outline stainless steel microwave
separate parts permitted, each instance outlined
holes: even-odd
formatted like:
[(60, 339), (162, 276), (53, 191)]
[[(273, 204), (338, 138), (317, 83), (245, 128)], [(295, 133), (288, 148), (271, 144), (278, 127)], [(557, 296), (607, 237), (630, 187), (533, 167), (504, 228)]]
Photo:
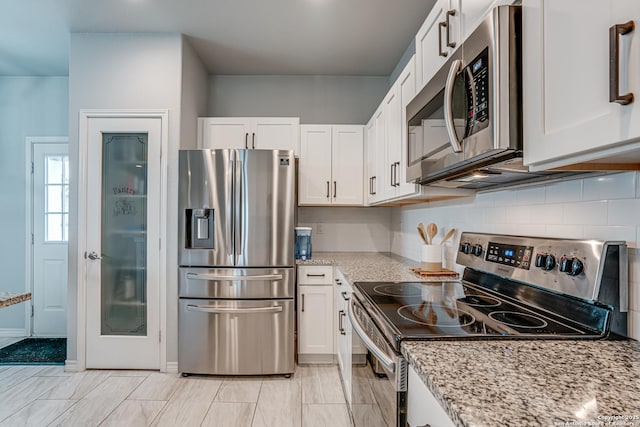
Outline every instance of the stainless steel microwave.
[(408, 129), (407, 148), (407, 180), (419, 183), (455, 187), (480, 188), (498, 180), (509, 180), (512, 174), (527, 174), (529, 169), (522, 166), (522, 75), (521, 6), (499, 6), (492, 10), (407, 106)]

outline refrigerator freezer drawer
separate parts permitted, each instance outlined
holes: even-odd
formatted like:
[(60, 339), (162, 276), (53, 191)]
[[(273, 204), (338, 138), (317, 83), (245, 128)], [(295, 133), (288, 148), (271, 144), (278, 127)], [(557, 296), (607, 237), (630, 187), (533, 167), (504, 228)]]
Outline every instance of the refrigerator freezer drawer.
[(179, 268), (179, 298), (213, 298), (236, 299), (260, 299), (295, 298), (295, 268), (269, 268), (235, 269), (197, 268)]
[(183, 373), (225, 375), (252, 375), (285, 374), (294, 373), (294, 300), (254, 300), (250, 301), (197, 299), (179, 299), (179, 342), (178, 355), (179, 371)]

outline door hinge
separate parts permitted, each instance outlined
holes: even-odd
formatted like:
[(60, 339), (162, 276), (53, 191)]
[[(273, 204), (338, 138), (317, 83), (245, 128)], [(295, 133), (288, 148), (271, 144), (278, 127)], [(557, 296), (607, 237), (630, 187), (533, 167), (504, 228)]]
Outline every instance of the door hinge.
[(34, 242), (34, 235), (35, 234), (31, 233), (31, 243), (33, 246)]
[(32, 160), (31, 165), (31, 174), (35, 173), (34, 172), (34, 163)]
[(34, 305), (31, 305), (31, 317), (34, 317)]
[(159, 342), (160, 344), (161, 342), (161, 332), (160, 330), (158, 334)]
[(162, 243), (161, 239), (159, 239), (159, 245), (158, 249), (161, 250), (162, 250), (162, 246), (161, 242)]

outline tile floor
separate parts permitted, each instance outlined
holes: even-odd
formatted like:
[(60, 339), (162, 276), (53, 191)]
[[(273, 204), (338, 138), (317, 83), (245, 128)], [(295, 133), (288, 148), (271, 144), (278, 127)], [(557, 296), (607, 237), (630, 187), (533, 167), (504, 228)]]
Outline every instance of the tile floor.
[[(78, 373), (65, 373), (62, 366), (0, 366), (0, 426), (32, 425), (39, 426), (247, 426), (273, 427), (300, 426), (308, 427), (323, 426), (339, 427), (351, 425), (341, 385), (337, 365), (307, 365), (297, 367), (290, 380), (281, 376), (243, 378), (195, 376), (184, 378), (176, 374), (141, 371), (89, 371)], [(355, 424), (368, 426), (385, 425), (380, 416), (367, 405), (361, 405), (357, 413), (361, 412), (362, 421)], [(370, 369), (361, 368), (358, 376), (376, 381)]]

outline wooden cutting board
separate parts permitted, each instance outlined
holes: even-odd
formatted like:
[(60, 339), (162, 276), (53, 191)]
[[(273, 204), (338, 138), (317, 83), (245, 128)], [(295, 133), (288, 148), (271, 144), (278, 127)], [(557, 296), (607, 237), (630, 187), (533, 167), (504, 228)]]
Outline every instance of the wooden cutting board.
[(433, 277), (437, 276), (444, 277), (457, 277), (460, 275), (456, 272), (451, 270), (445, 269), (438, 271), (429, 271), (423, 270), (419, 268), (410, 268), (411, 271), (421, 276), (426, 277)]

